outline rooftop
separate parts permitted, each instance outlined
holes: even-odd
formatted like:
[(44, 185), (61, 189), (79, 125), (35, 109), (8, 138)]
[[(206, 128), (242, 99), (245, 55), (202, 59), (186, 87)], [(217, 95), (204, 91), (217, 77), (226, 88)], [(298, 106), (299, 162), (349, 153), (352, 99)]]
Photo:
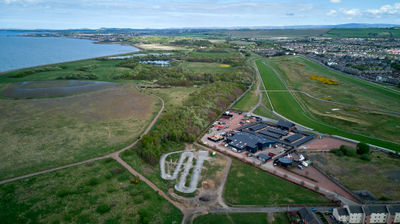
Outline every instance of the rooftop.
[(363, 210), (361, 206), (349, 206), (349, 209), (350, 213), (363, 213)]

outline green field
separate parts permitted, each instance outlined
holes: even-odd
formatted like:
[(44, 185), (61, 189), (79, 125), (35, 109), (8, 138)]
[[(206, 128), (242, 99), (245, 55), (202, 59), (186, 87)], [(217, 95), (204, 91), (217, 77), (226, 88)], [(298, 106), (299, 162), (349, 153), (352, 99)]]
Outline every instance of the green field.
[(224, 198), (226, 202), (232, 205), (250, 205), (273, 206), (300, 204), (304, 205), (319, 204), (326, 204), (330, 202), (321, 195), (297, 185), (286, 181), (239, 161), (233, 160), (231, 169), (228, 176), (224, 192)]
[(351, 28), (336, 28), (330, 30), (325, 34), (323, 36), (331, 37), (348, 38), (381, 38), (379, 37), (388, 38), (399, 38), (400, 36), (400, 29), (398, 28), (357, 28), (359, 29)]
[(280, 120), (280, 118), (269, 111), (267, 111), (264, 107), (260, 106), (258, 107), (254, 110), (254, 112), (257, 116), (258, 115), (269, 118), (276, 120)]
[(244, 112), (246, 112), (250, 111), (253, 107), (257, 105), (259, 97), (253, 87), (250, 91), (239, 100), (232, 108), (232, 109), (237, 110)]
[(210, 214), (199, 216), (195, 219), (194, 218), (193, 224), (250, 224), (289, 224), (290, 222), (287, 217), (285, 213), (274, 213), (272, 217), (268, 217), (268, 215), (264, 213), (225, 213), (221, 214)]
[(135, 140), (153, 118), (160, 108), (160, 102), (152, 97), (138, 92), (134, 86), (127, 84), (78, 95), (68, 97), (13, 100), (0, 100), (0, 127), (1, 132), (0, 139), (0, 180), (28, 173), (83, 160), (110, 153), (126, 146)]
[(322, 170), (338, 179), (341, 183), (351, 190), (367, 190), (373, 194), (379, 199), (384, 200), (400, 200), (400, 174), (400, 167), (399, 158), (379, 151), (373, 151), (369, 156), (372, 161), (366, 161), (362, 160), (357, 156), (353, 157), (345, 156), (339, 157), (332, 153), (309, 153), (308, 155), (311, 160), (319, 166)]
[(119, 164), (112, 159), (104, 160), (61, 170), (11, 183), (0, 185), (0, 218), (2, 223), (127, 223), (180, 223), (182, 218), (181, 212), (160, 196), (152, 189), (144, 183), (134, 184), (130, 182), (134, 177)]
[[(267, 60), (267, 62), (279, 72), (291, 88), (306, 91), (311, 94), (321, 98), (327, 96), (340, 102), (340, 100), (346, 101), (347, 98), (365, 100), (366, 95), (377, 97), (372, 100), (379, 100), (383, 106), (387, 104), (392, 100), (395, 106), (399, 101), (394, 100), (399, 97), (397, 93), (374, 84), (364, 83), (365, 81), (355, 79), (344, 75), (338, 76), (334, 73), (305, 59), (301, 59), (304, 65), (295, 65), (299, 58), (291, 57), (284, 57), (279, 59), (277, 58)], [(388, 136), (380, 134), (376, 138), (353, 133), (356, 130), (363, 134), (372, 134), (366, 129), (352, 129), (353, 126), (363, 125), (359, 124), (348, 125), (349, 119), (345, 120), (326, 116), (322, 119), (315, 114), (315, 109), (313, 112), (313, 106), (319, 109), (322, 108), (314, 105), (320, 105), (320, 101), (313, 100), (311, 103), (310, 99), (302, 101), (300, 95), (288, 92), (286, 87), (272, 69), (265, 65), (262, 60), (257, 60), (257, 64), (265, 86), (269, 90), (280, 90), (268, 92), (268, 94), (276, 111), (286, 117), (294, 121), (314, 129), (323, 133), (338, 135), (384, 147), (399, 150), (399, 144), (379, 139), (377, 138), (384, 138), (391, 140), (390, 136), (397, 135), (393, 131), (396, 127), (396, 125), (390, 128), (387, 132), (392, 134)], [(318, 75), (322, 72), (327, 77), (334, 77), (339, 80), (341, 84), (337, 86), (321, 86), (322, 84), (312, 80), (304, 80), (304, 75), (310, 71), (304, 71), (308, 66), (310, 62), (310, 70)], [(386, 121), (395, 121), (394, 124), (398, 123), (398, 118), (386, 115)], [(346, 88), (346, 84), (351, 86), (347, 88), (353, 88), (343, 93), (339, 90), (334, 88)], [(365, 121), (374, 122), (366, 118), (371, 115), (365, 116)], [(355, 89), (362, 89), (359, 91), (354, 92)], [(375, 128), (372, 124), (369, 128)], [(325, 105), (324, 109), (330, 108)], [(339, 87), (342, 83), (344, 87)], [(363, 120), (362, 118), (358, 117), (358, 119)], [(333, 108), (337, 108), (336, 104)], [(364, 113), (357, 113), (359, 115)], [(308, 103), (303, 101), (309, 101)], [(297, 66), (297, 68), (292, 67)]]
[(217, 73), (221, 74), (228, 73), (233, 71), (233, 69), (231, 66), (227, 67), (225, 67), (226, 65), (218, 63), (213, 63), (195, 62), (185, 62), (181, 65), (183, 69), (186, 69), (192, 72), (199, 73), (210, 73), (214, 74)]

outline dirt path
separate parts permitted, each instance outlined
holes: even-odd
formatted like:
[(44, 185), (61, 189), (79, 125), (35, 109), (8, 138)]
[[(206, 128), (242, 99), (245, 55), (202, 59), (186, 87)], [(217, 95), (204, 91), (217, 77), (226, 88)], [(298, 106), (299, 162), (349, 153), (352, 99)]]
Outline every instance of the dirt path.
[(162, 105), (161, 109), (138, 139), (131, 144), (115, 152), (105, 155), (82, 161), (61, 166), (45, 170), (32, 173), (12, 178), (3, 180), (0, 181), (0, 185), (3, 184), (23, 179), (38, 175), (44, 174), (55, 171), (84, 164), (92, 162), (103, 159), (110, 158), (123, 152), (131, 148), (135, 145), (136, 145), (139, 140), (150, 131), (164, 110), (164, 100), (158, 96), (154, 95), (152, 96), (154, 96), (161, 100), (162, 104)]

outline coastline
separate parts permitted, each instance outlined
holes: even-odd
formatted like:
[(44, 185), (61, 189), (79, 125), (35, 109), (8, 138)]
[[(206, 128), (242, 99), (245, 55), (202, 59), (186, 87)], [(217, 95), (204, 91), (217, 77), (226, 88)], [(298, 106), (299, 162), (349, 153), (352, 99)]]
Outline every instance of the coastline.
[[(137, 49), (137, 51), (126, 52), (126, 53), (115, 54), (100, 56), (93, 57), (80, 59), (75, 60), (71, 60), (54, 63), (43, 64), (39, 65), (24, 67), (16, 69), (9, 70), (0, 72), (0, 75), (10, 72), (27, 69), (38, 68), (43, 66), (47, 66), (58, 65), (65, 63), (81, 61), (95, 59), (99, 58), (108, 57), (118, 56), (130, 54), (142, 51), (145, 49), (136, 46), (134, 45), (127, 44), (123, 44), (123, 42), (106, 42), (96, 41), (88, 39), (85, 40), (89, 40), (93, 43), (91, 44), (118, 44), (122, 46), (129, 46)], [(64, 37), (67, 38), (84, 40), (86, 39), (68, 37)]]

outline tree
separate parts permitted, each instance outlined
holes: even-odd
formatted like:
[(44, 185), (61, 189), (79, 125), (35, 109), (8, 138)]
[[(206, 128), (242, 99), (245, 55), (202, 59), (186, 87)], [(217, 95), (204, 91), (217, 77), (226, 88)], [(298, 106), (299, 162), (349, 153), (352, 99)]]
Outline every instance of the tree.
[(360, 143), (357, 144), (357, 154), (361, 155), (366, 154), (368, 155), (370, 152), (370, 146), (365, 143), (360, 142)]

